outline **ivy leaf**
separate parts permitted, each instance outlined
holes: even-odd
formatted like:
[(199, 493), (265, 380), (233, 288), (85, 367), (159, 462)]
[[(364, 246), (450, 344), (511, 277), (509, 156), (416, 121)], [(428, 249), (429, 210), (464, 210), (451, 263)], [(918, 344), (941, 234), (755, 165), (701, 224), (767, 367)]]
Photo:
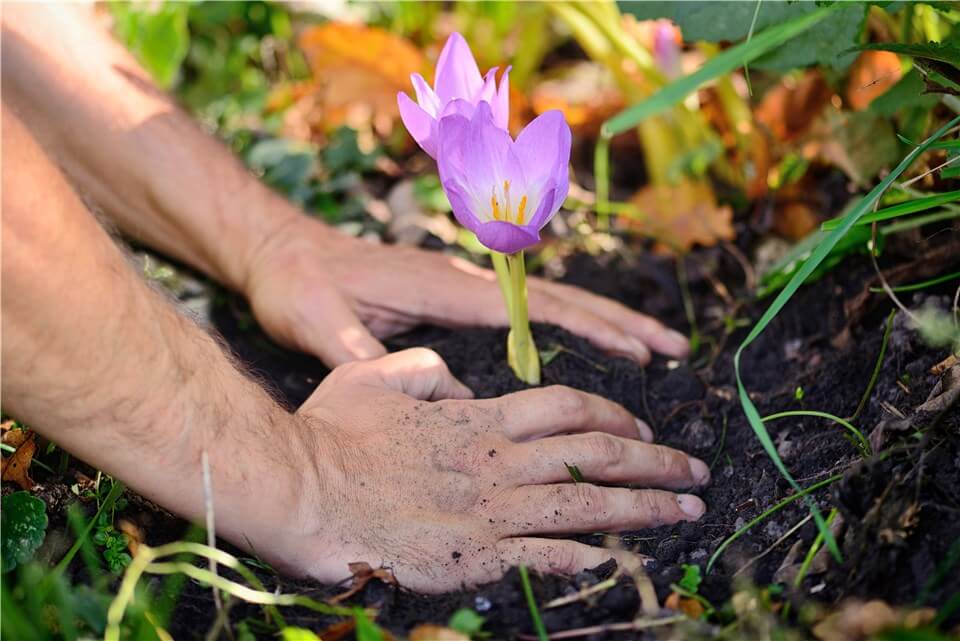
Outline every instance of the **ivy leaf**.
[(0, 551), (2, 555), (2, 571), (7, 572), (30, 559), (43, 542), (48, 524), (45, 502), (25, 491), (18, 491), (3, 497), (0, 518), (0, 527), (2, 534), (0, 541)]

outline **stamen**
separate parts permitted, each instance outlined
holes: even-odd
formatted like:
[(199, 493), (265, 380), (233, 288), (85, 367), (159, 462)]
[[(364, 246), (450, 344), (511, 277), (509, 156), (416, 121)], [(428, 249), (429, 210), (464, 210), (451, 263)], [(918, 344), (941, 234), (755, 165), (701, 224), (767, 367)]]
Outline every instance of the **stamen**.
[(527, 203), (527, 197), (525, 194), (521, 199), (518, 210), (517, 217), (516, 225), (524, 225), (524, 218), (525, 210)]
[(493, 216), (495, 220), (501, 220), (501, 214), (498, 201), (495, 194), (491, 194), (491, 204)]
[(510, 193), (509, 189), (510, 185), (509, 180), (504, 180), (504, 186), (505, 208), (505, 217), (508, 222), (511, 216), (512, 208), (511, 210)]

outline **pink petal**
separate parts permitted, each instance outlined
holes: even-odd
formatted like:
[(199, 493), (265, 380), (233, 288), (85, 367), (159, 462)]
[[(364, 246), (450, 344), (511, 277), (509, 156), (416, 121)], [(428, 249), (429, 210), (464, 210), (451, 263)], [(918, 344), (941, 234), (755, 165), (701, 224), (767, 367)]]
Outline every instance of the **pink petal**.
[(447, 41), (438, 60), (434, 84), (435, 90), (442, 104), (457, 98), (470, 99), (478, 93), (483, 83), (477, 64), (467, 43), (459, 33), (454, 32)]
[(411, 79), (416, 95), (418, 103), (425, 112), (434, 117), (437, 117), (440, 107), (440, 102), (437, 95), (420, 74), (415, 73), (411, 75)]
[(406, 93), (398, 92), (398, 105), (402, 122), (410, 134), (424, 151), (432, 157), (436, 157), (437, 150), (436, 145), (436, 122), (434, 118), (416, 103)]

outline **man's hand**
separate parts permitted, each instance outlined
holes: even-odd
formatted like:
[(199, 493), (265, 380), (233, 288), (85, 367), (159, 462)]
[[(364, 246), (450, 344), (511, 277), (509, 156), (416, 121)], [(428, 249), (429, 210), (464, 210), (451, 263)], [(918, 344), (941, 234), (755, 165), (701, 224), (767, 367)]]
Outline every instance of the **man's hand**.
[[(332, 235), (323, 225), (305, 216), (290, 220), (262, 245), (251, 259), (243, 287), (258, 320), (278, 342), (316, 355), (331, 366), (352, 360), (376, 357), (386, 353), (379, 340), (426, 323), (447, 326), (505, 326), (509, 320), (494, 273), (457, 258), (407, 247), (377, 245), (348, 237)], [(533, 321), (553, 323), (589, 339), (600, 348), (644, 364), (649, 361), (651, 349), (675, 357), (685, 357), (689, 347), (686, 338), (657, 321), (610, 300), (575, 287), (534, 279), (528, 280), (530, 316)]]
[[(622, 407), (593, 395), (558, 386), (525, 391), (492, 400), (471, 400), (472, 393), (452, 377), (438, 355), (421, 347), (370, 361), (349, 363), (334, 370), (296, 414), (310, 427), (298, 437), (316, 454), (316, 481), (303, 483), (299, 507), (300, 522), (275, 525), (284, 530), (295, 528), (298, 534), (277, 539), (298, 542), (292, 549), (275, 549), (267, 558), (283, 569), (329, 582), (344, 579), (349, 561), (362, 561), (391, 568), (404, 586), (423, 592), (442, 592), (497, 579), (512, 565), (523, 564), (540, 571), (571, 574), (616, 557), (622, 562), (637, 561), (639, 557), (547, 536), (566, 533), (639, 529), (699, 518), (706, 508), (697, 496), (660, 490), (600, 486), (592, 483), (636, 484), (644, 488), (686, 489), (709, 481), (707, 465), (680, 452), (641, 441), (637, 420)], [(587, 482), (573, 483), (566, 465), (577, 465)]]

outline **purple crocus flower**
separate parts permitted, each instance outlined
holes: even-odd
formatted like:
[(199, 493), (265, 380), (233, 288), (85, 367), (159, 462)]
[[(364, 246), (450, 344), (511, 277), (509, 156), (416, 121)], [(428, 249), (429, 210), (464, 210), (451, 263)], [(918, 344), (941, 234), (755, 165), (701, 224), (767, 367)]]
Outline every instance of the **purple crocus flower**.
[(459, 33), (454, 32), (447, 40), (438, 60), (433, 89), (419, 73), (412, 74), (411, 78), (417, 99), (416, 104), (406, 93), (398, 92), (398, 103), (402, 121), (413, 138), (431, 157), (436, 158), (438, 148), (437, 139), (438, 123), (441, 118), (456, 113), (470, 118), (480, 102), (487, 102), (491, 107), (495, 122), (502, 129), (507, 130), (509, 115), (509, 67), (505, 72), (497, 88), (495, 75), (498, 68), (492, 68), (482, 77), (468, 44)]
[(438, 165), (441, 182), (458, 222), (476, 234), (481, 243), (492, 250), (511, 255), (538, 242), (541, 230), (560, 208), (568, 193), (571, 132), (560, 111), (548, 111), (530, 122), (515, 140), (496, 123), (490, 105), (481, 101), (468, 117), (459, 112), (441, 119), (438, 128), (439, 148)]

